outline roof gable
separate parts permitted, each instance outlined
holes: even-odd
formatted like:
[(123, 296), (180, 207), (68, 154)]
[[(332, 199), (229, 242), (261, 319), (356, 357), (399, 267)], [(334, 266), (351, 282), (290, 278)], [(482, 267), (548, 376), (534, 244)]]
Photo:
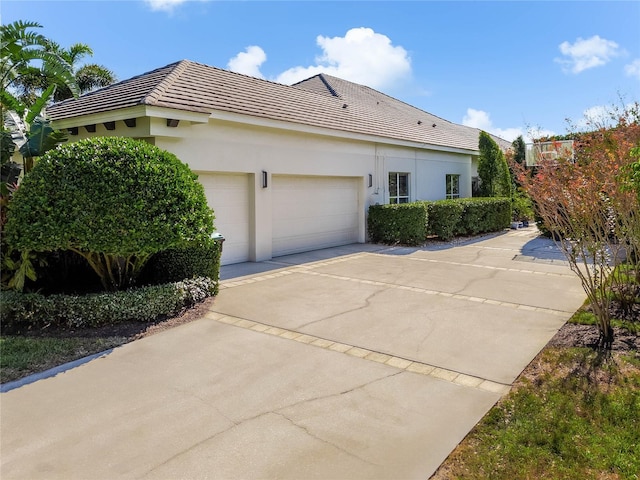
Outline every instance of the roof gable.
[(90, 93), (52, 105), (47, 111), (53, 120), (67, 119), (141, 105), (147, 105), (208, 114), (218, 111), (241, 114), (358, 134), (370, 135), (404, 141), (451, 148), (477, 151), (479, 130), (450, 122), (365, 86), (324, 74), (320, 74), (293, 85), (289, 86), (228, 71), (186, 60), (183, 60)]

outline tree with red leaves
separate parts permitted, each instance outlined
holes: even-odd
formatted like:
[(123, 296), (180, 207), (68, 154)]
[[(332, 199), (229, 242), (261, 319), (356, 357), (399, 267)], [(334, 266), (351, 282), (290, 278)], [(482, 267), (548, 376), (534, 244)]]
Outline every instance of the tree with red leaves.
[[(612, 127), (591, 121), (589, 132), (575, 135), (574, 156), (562, 155), (554, 159), (540, 159), (534, 170), (528, 170), (512, 161), (512, 167), (518, 174), (519, 181), (534, 203), (537, 215), (565, 255), (571, 268), (579, 277), (597, 320), (600, 334), (599, 348), (610, 349), (613, 339), (610, 309), (613, 290), (617, 297), (630, 299), (614, 270), (621, 262), (633, 266), (636, 277), (640, 279), (640, 194), (637, 190), (640, 182), (634, 181), (633, 168), (637, 158), (634, 154), (640, 146), (640, 106), (636, 103), (623, 108)], [(635, 294), (631, 294), (631, 301), (635, 301)]]

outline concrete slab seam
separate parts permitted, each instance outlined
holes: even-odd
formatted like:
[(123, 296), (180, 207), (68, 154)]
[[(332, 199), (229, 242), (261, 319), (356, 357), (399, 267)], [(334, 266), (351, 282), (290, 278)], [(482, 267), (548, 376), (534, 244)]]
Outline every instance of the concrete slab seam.
[(355, 258), (367, 255), (369, 252), (361, 252), (330, 260), (318, 261), (300, 265), (292, 265), (288, 268), (282, 271), (257, 274), (245, 277), (240, 280), (236, 280), (220, 281), (218, 285), (220, 291), (221, 290), (256, 283), (266, 280), (275, 279), (290, 275), (294, 273), (298, 273), (321, 267), (328, 266), (338, 263), (344, 262)]
[(479, 389), (503, 395), (509, 392), (511, 385), (496, 382), (482, 378), (408, 359), (372, 350), (319, 337), (240, 318), (231, 316), (221, 316), (217, 313), (211, 311), (204, 317), (221, 323), (266, 334), (328, 350), (366, 360), (387, 365), (398, 369), (439, 379), (465, 387)]
[(550, 272), (543, 272), (531, 270), (513, 268), (503, 267), (497, 267), (486, 265), (482, 265), (458, 262), (411, 257), (409, 260), (414, 261), (457, 266), (470, 267), (475, 268), (509, 272), (549, 276), (574, 278), (574, 274)]
[(412, 286), (400, 285), (376, 281), (363, 280), (355, 278), (338, 275), (310, 271), (300, 272), (300, 273), (353, 282), (365, 284), (371, 284), (399, 290), (413, 291), (419, 293), (439, 296), (477, 303), (484, 303), (509, 308), (539, 312), (561, 317), (571, 316), (572, 312), (525, 305), (511, 302), (507, 302), (453, 293), (436, 291)]

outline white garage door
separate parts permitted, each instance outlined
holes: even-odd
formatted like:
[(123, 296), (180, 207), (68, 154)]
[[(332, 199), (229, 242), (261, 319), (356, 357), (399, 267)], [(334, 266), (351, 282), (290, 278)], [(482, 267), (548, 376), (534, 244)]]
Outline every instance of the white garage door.
[(336, 177), (317, 177), (277, 176), (273, 175), (273, 256), (277, 256), (323, 248), (358, 242), (358, 182), (356, 178)]
[(247, 174), (208, 174), (200, 173), (198, 180), (203, 184), (208, 202), (214, 212), (216, 230), (225, 237), (221, 262), (223, 265), (249, 261), (249, 183)]

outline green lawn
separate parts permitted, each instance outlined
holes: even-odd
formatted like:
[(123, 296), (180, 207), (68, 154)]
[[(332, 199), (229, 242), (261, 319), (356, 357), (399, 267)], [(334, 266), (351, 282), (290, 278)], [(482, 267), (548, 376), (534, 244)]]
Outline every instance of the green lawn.
[(511, 392), (492, 409), (451, 455), (437, 474), (435, 478), (494, 479), (612, 479), (640, 479), (640, 355), (637, 351), (624, 354), (615, 353), (607, 359), (593, 350), (582, 348), (546, 348), (534, 361), (514, 386)]
[(71, 338), (15, 336), (1, 336), (0, 341), (0, 383), (4, 383), (18, 379), (34, 373), (43, 371), (71, 361), (121, 345), (127, 340), (123, 337)]

